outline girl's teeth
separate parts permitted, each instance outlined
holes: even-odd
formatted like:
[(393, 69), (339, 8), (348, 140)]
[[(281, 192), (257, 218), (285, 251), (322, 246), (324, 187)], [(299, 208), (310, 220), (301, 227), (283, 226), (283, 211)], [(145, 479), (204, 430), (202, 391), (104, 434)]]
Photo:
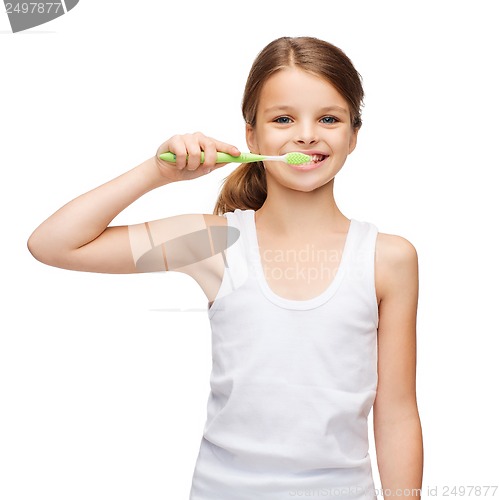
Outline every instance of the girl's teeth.
[(304, 166), (309, 165), (313, 165), (319, 163), (327, 158), (327, 156), (318, 154), (312, 154), (314, 155), (310, 155), (310, 161), (304, 164), (301, 164)]
[(316, 163), (320, 162), (321, 161), (325, 158), (323, 155), (311, 155), (311, 162)]

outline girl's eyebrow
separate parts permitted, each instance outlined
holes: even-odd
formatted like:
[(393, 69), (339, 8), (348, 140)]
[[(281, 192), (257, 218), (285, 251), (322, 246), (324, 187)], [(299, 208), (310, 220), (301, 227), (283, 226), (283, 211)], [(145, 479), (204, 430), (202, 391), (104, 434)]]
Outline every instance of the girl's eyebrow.
[[(291, 106), (285, 105), (276, 105), (265, 109), (263, 113), (269, 113), (278, 111), (279, 112), (293, 111), (295, 109)], [(348, 114), (348, 111), (344, 108), (340, 106), (336, 105), (330, 105), (320, 108), (319, 111), (320, 113), (333, 111)]]

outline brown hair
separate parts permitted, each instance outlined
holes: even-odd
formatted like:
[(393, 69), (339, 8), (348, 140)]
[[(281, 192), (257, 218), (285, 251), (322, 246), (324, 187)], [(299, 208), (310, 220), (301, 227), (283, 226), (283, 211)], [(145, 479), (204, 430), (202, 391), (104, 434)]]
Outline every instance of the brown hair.
[[(288, 67), (295, 67), (323, 78), (332, 84), (347, 102), (349, 107), (351, 124), (355, 130), (362, 126), (361, 113), (364, 94), (362, 86), (362, 78), (344, 52), (328, 42), (312, 37), (281, 37), (268, 44), (257, 56), (251, 68), (245, 88), (242, 103), (242, 111), (245, 122), (254, 127), (256, 123), (256, 112), (263, 85), (276, 72)], [(226, 178), (215, 206), (213, 213), (219, 215), (237, 208), (258, 210), (263, 204), (267, 195), (266, 175), (262, 161), (255, 164), (241, 164)]]

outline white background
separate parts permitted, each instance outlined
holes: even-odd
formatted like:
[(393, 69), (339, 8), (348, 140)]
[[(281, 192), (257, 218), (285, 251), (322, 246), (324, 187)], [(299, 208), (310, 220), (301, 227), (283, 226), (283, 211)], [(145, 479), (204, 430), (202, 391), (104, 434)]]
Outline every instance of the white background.
[[(25, 244), (34, 228), (66, 202), (132, 168), (153, 155), (160, 144), (175, 133), (201, 131), (246, 150), (240, 104), (247, 73), (258, 51), (277, 36), (311, 35), (328, 40), (346, 51), (363, 77), (366, 97), (359, 145), (337, 177), (334, 196), (346, 217), (374, 222), (381, 232), (403, 235), (418, 249), (420, 270), (420, 296), (418, 318), (418, 403), (423, 427), (425, 456), (424, 488), (437, 488), (441, 498), (445, 487), (499, 485), (497, 408), (498, 362), (497, 224), (498, 46), (496, 2), (418, 1), (331, 1), (171, 2), (110, 0), (103, 2), (82, 1), (66, 15), (26, 32), (11, 34), (6, 12), (0, 12), (0, 141), (2, 242), (0, 380), (0, 499), (5, 500), (70, 500), (187, 499), (206, 414), (211, 364), (211, 338), (204, 294), (194, 280), (180, 273), (137, 275), (103, 275), (62, 270), (38, 263), (29, 253)], [(144, 196), (121, 213), (111, 225), (136, 223), (183, 213), (211, 213), (223, 178), (237, 166), (231, 165), (194, 181), (165, 186)], [(376, 486), (381, 488), (371, 427), (371, 455)]]

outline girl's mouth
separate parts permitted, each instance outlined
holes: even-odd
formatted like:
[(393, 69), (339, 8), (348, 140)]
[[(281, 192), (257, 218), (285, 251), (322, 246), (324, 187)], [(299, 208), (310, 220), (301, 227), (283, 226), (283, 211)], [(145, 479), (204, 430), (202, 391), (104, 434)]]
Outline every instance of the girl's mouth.
[(309, 155), (311, 156), (311, 158), (310, 162), (304, 164), (296, 165), (288, 165), (291, 167), (297, 170), (305, 171), (310, 170), (317, 168), (322, 165), (325, 160), (330, 157), (327, 155), (318, 154)]

